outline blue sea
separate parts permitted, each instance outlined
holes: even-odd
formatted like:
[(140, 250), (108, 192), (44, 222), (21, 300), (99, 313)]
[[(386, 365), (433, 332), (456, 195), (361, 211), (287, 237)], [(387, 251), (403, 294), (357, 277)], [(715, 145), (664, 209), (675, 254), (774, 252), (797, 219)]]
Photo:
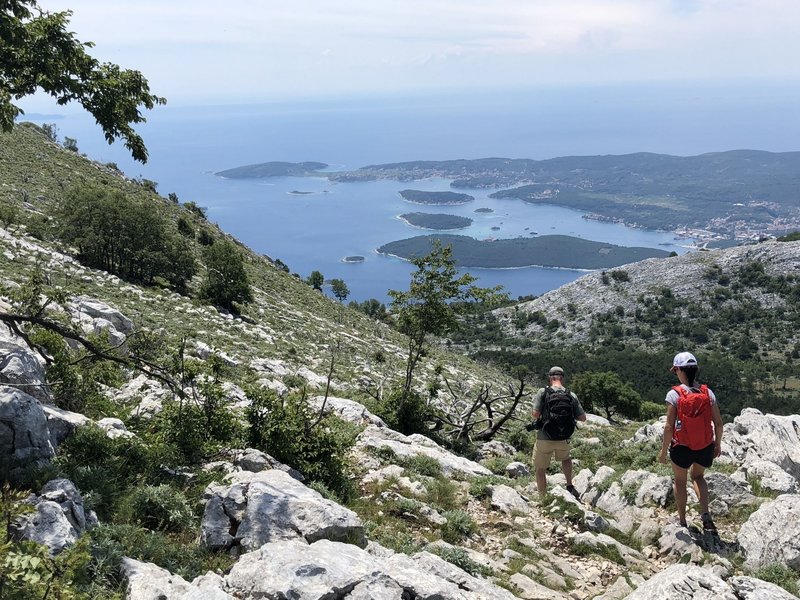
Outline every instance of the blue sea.
[[(302, 277), (317, 269), (327, 278), (343, 278), (351, 291), (350, 299), (387, 298), (386, 290), (406, 288), (412, 268), (406, 261), (374, 253), (383, 243), (425, 233), (396, 218), (403, 212), (444, 212), (466, 216), (475, 222), (467, 229), (456, 232), (479, 238), (563, 234), (628, 246), (645, 246), (683, 253), (688, 240), (677, 240), (672, 233), (640, 230), (585, 219), (579, 212), (552, 206), (532, 206), (516, 200), (488, 198), (489, 191), (470, 192), (476, 200), (457, 207), (426, 207), (405, 202), (398, 194), (400, 189), (447, 190), (449, 181), (333, 183), (321, 178), (281, 178), (254, 180), (227, 180), (213, 174), (227, 168), (269, 161), (320, 161), (337, 170), (387, 162), (491, 157), (542, 159), (568, 155), (620, 154), (643, 151), (683, 155), (746, 148), (776, 151), (800, 150), (800, 87), (754, 84), (687, 84), (525, 89), (410, 97), (339, 98), (325, 101), (217, 106), (164, 106), (147, 113), (148, 123), (138, 126), (151, 155), (146, 166), (133, 162), (119, 143), (109, 147), (90, 117), (76, 111), (44, 115), (27, 115), (30, 121), (56, 123), (60, 136), (76, 138), (80, 150), (93, 159), (115, 163), (129, 175), (157, 181), (159, 193), (176, 193), (181, 201), (193, 201), (207, 209), (208, 217), (258, 252), (280, 259)], [(581, 271), (531, 268), (507, 270), (471, 269), (481, 285), (503, 285), (512, 297), (543, 293), (581, 276)], [(365, 256), (363, 264), (346, 264), (341, 260), (348, 255)], [(491, 208), (493, 213), (474, 213), (476, 208)]]

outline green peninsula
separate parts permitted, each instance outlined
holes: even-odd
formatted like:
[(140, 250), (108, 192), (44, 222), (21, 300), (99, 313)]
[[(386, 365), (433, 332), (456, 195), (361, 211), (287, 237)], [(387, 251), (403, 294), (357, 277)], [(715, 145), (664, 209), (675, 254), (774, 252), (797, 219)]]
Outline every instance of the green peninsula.
[(427, 191), (407, 189), (399, 192), (400, 196), (407, 201), (420, 204), (435, 205), (453, 205), (464, 204), (474, 200), (473, 196), (463, 193), (459, 193), (448, 191)]
[(309, 161), (296, 163), (288, 162), (274, 161), (243, 166), (225, 170), (215, 173), (218, 176), (233, 179), (244, 179), (294, 176), (299, 177), (319, 174), (318, 172), (328, 167), (327, 163)]
[(462, 229), (471, 225), (473, 221), (469, 218), (460, 216), (438, 213), (413, 212), (399, 215), (400, 218), (413, 226), (427, 229), (438, 230), (443, 230)]
[(463, 267), (504, 268), (515, 268), (531, 266), (553, 267), (573, 269), (595, 269), (610, 268), (654, 257), (668, 257), (669, 253), (662, 250), (639, 247), (626, 247), (569, 236), (553, 235), (530, 238), (519, 238), (484, 241), (461, 235), (444, 234), (420, 236), (391, 242), (376, 249), (379, 253), (396, 256), (406, 259), (423, 256), (430, 252), (435, 240), (452, 247), (453, 256), (457, 265)]

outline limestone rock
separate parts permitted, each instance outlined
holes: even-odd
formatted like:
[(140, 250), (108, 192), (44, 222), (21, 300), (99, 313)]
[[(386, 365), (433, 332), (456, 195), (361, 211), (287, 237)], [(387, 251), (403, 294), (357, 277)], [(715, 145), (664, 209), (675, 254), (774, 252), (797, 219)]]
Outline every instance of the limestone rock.
[(135, 434), (129, 431), (121, 420), (117, 418), (108, 417), (97, 421), (97, 426), (104, 430), (108, 438), (112, 439), (123, 438), (131, 438), (136, 437)]
[(634, 592), (627, 596), (624, 600), (738, 600), (736, 595), (722, 579), (707, 569), (692, 565), (675, 564), (652, 577), (637, 588)]
[(796, 597), (780, 587), (772, 583), (763, 581), (752, 577), (739, 576), (731, 578), (728, 582), (735, 592), (739, 600), (789, 600), (796, 599)]
[(362, 425), (370, 424), (379, 427), (386, 427), (385, 422), (379, 417), (368, 410), (360, 403), (347, 399), (329, 396), (327, 399), (323, 396), (314, 396), (308, 399), (308, 403), (311, 408), (316, 411), (322, 410), (323, 404), (325, 408), (325, 414), (334, 414), (346, 421)]
[(391, 449), (399, 458), (409, 458), (422, 455), (430, 457), (437, 461), (441, 466), (443, 474), (448, 476), (458, 472), (469, 475), (491, 475), (491, 471), (479, 464), (462, 457), (457, 456), (449, 452), (428, 438), (417, 434), (405, 436), (388, 428), (382, 428), (369, 424), (359, 436), (356, 442), (356, 450), (363, 451), (369, 449), (375, 449), (386, 448)]
[(506, 458), (513, 457), (516, 453), (516, 449), (508, 443), (496, 440), (491, 440), (480, 445), (477, 454), (478, 459), (482, 461), (489, 458)]
[(746, 558), (744, 565), (752, 570), (774, 563), (779, 563), (800, 571), (800, 495), (787, 495), (780, 496), (773, 501), (767, 502), (754, 512), (740, 528), (737, 539)]
[(730, 507), (748, 505), (757, 503), (758, 499), (752, 494), (749, 484), (737, 481), (727, 475), (715, 471), (706, 473), (705, 478), (708, 485), (710, 497), (721, 501)]
[(725, 425), (722, 449), (723, 455), (731, 458), (739, 464), (748, 464), (755, 461), (764, 460), (775, 463), (794, 478), (800, 480), (800, 415), (785, 416), (765, 415), (756, 409), (747, 408), (729, 424)]
[(622, 442), (622, 446), (650, 442), (658, 442), (662, 440), (666, 417), (662, 417), (659, 421), (640, 427), (631, 438)]
[(45, 414), (38, 400), (16, 388), (0, 385), (0, 473), (9, 473), (13, 478), (20, 468), (50, 460), (54, 455)]
[(39, 497), (33, 497), (31, 501), (35, 508), (35, 512), (23, 516), (11, 527), (16, 538), (29, 540), (45, 545), (51, 553), (57, 554), (75, 542), (89, 525), (96, 523), (96, 519), (93, 514), (87, 515), (84, 509), (82, 498), (72, 482), (63, 479), (49, 481), (42, 489)]
[(309, 545), (297, 540), (284, 540), (265, 544), (255, 551), (242, 555), (225, 579), (227, 590), (237, 598), (292, 598), (296, 600), (318, 600), (322, 598), (349, 598), (351, 593), (357, 593), (356, 598), (384, 599), (423, 598), (446, 600), (511, 600), (515, 597), (507, 591), (488, 582), (471, 576), (462, 570), (430, 553), (421, 552), (411, 557), (381, 549), (371, 554), (353, 545), (321, 540)]
[(643, 506), (649, 503), (653, 503), (661, 507), (665, 507), (671, 500), (674, 495), (672, 481), (670, 477), (664, 476), (659, 476), (651, 472), (642, 470), (627, 471), (621, 479), (623, 486), (630, 485), (635, 485), (638, 489), (634, 503), (638, 506)]
[(282, 470), (298, 481), (304, 481), (305, 479), (301, 473), (291, 467), (282, 463), (273, 457), (261, 451), (251, 448), (236, 453), (234, 460), (234, 465), (245, 471), (249, 471), (255, 473), (270, 469)]
[(10, 384), (43, 403), (50, 403), (50, 393), (46, 378), (43, 360), (26, 346), (24, 342), (10, 333), (4, 325), (0, 325), (0, 384)]
[(321, 539), (344, 540), (365, 544), (363, 525), (355, 513), (325, 498), (280, 470), (268, 470), (257, 473), (244, 471), (231, 474), (227, 478), (228, 483), (209, 485), (205, 492), (206, 505), (202, 522), (201, 543), (210, 548), (225, 548), (238, 545), (249, 551), (271, 541), (293, 539), (301, 539), (309, 543)]
[(645, 557), (639, 552), (619, 542), (610, 536), (600, 533), (596, 534), (589, 532), (583, 532), (576, 535), (572, 543), (584, 545), (595, 548), (604, 547), (602, 546), (616, 548), (620, 555), (627, 565), (632, 566), (638, 565), (641, 566), (647, 563)]
[(134, 331), (133, 322), (118, 310), (98, 300), (82, 297), (76, 297), (69, 305), (70, 312), (79, 320), (83, 320), (87, 317), (92, 320), (97, 319), (102, 319), (110, 323), (115, 330), (126, 335)]
[(91, 419), (81, 414), (64, 410), (51, 405), (43, 405), (42, 408), (47, 420), (47, 425), (50, 437), (51, 444), (55, 450), (79, 427), (85, 426), (92, 423)]
[(569, 596), (550, 589), (521, 573), (516, 573), (510, 577), (510, 581), (519, 591), (518, 597), (528, 600), (567, 600)]
[(748, 479), (757, 479), (763, 489), (784, 494), (792, 494), (800, 492), (800, 484), (797, 479), (785, 471), (779, 466), (771, 461), (763, 460), (753, 460), (740, 467), (731, 477), (734, 480), (746, 483)]
[(661, 536), (658, 541), (661, 556), (672, 558), (674, 560), (687, 560), (683, 557), (689, 557), (689, 561), (696, 563), (701, 562), (703, 557), (703, 551), (688, 528), (680, 526), (676, 524), (669, 524), (662, 529)]
[(515, 461), (507, 465), (505, 470), (508, 477), (514, 479), (521, 477), (531, 476), (530, 468), (526, 464), (521, 462)]
[(517, 491), (509, 486), (500, 484), (491, 486), (491, 507), (506, 514), (521, 513), (527, 514), (531, 510), (528, 504)]

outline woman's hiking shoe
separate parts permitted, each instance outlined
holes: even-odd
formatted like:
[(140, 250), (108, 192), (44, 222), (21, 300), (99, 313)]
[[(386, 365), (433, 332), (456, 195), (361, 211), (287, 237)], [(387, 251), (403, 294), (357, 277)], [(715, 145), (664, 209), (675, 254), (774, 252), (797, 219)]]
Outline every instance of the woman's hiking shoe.
[(578, 491), (574, 486), (575, 485), (568, 485), (567, 487), (566, 485), (566, 490), (574, 497), (578, 500), (580, 501), (580, 495)]
[(702, 513), (701, 518), (704, 532), (716, 532), (717, 529), (714, 523), (710, 514), (708, 513)]

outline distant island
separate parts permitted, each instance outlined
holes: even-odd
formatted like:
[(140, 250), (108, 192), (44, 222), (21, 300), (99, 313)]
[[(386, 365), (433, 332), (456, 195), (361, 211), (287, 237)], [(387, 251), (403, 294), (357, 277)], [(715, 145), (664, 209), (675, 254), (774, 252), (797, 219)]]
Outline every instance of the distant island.
[(215, 175), (226, 178), (233, 179), (267, 178), (272, 177), (289, 177), (287, 176), (299, 177), (319, 174), (318, 172), (328, 167), (328, 164), (320, 162), (301, 162), (297, 163), (274, 161), (249, 165), (234, 168), (217, 172)]
[(364, 256), (357, 255), (353, 255), (351, 256), (347, 256), (342, 259), (342, 262), (347, 263), (362, 263), (366, 260)]
[(666, 257), (670, 254), (663, 250), (639, 247), (625, 247), (563, 235), (552, 235), (530, 238), (501, 239), (490, 241), (481, 241), (467, 236), (448, 234), (422, 236), (391, 242), (376, 249), (379, 253), (396, 256), (406, 259), (423, 256), (430, 252), (435, 239), (451, 246), (456, 264), (461, 267), (504, 268), (515, 268), (532, 266), (553, 267), (572, 269), (595, 269), (610, 268), (652, 257)]
[(463, 193), (459, 193), (447, 191), (427, 191), (407, 189), (399, 192), (400, 196), (407, 201), (420, 204), (433, 205), (457, 205), (466, 203), (474, 200), (473, 196)]
[(532, 203), (556, 205), (582, 211), (588, 218), (656, 230), (669, 230), (684, 236), (708, 241), (721, 239), (756, 240), (765, 235), (778, 235), (800, 228), (800, 152), (770, 152), (754, 150), (734, 150), (691, 156), (677, 156), (641, 152), (623, 155), (569, 156), (542, 160), (497, 158), (421, 161), (369, 165), (354, 171), (331, 174), (330, 179), (344, 181), (450, 179), (453, 189), (494, 189), (494, 198), (514, 198)]
[(474, 211), (476, 213), (493, 213), (494, 211), (493, 209), (485, 207), (481, 207), (483, 208), (479, 208)]
[(416, 227), (435, 230), (449, 230), (466, 228), (472, 224), (472, 219), (465, 217), (453, 215), (437, 213), (412, 212), (399, 215), (399, 218)]

